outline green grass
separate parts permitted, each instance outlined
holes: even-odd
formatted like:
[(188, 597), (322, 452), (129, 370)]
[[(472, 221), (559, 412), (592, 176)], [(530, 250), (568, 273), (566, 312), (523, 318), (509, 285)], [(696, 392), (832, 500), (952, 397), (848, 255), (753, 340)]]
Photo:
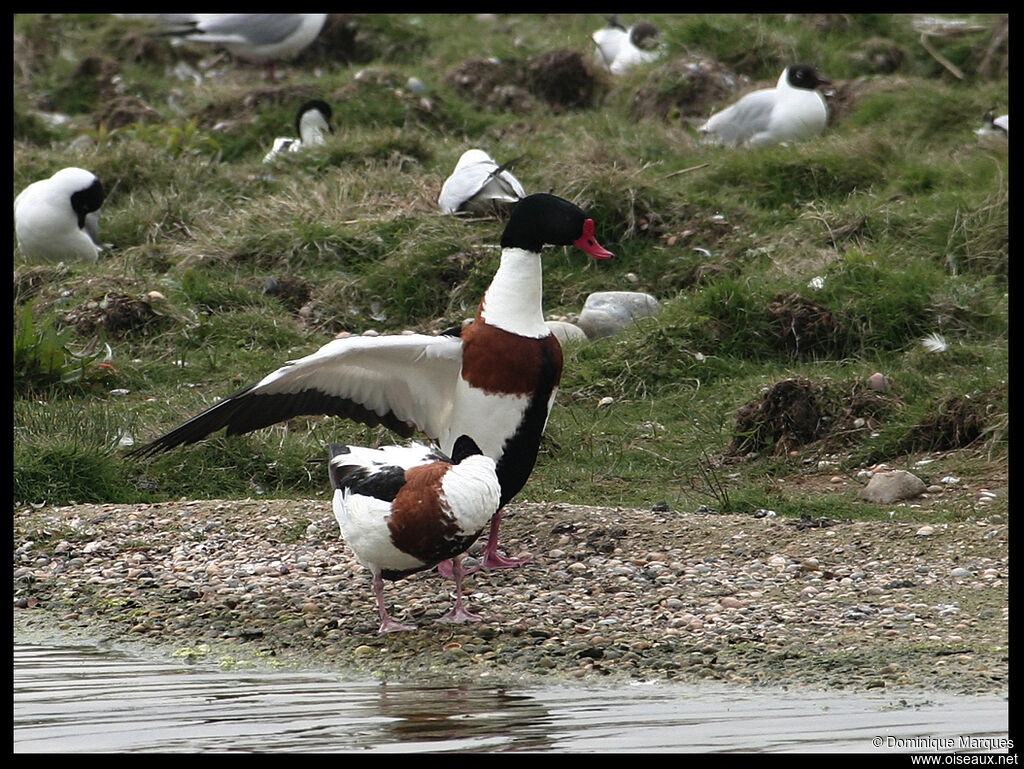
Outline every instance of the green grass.
[[(14, 504), (259, 496), (326, 498), (325, 446), (338, 440), (373, 444), (393, 440), (384, 430), (315, 417), (231, 439), (221, 436), (144, 461), (124, 460), (125, 439), (149, 440), (294, 357), (313, 351), (339, 331), (440, 331), (472, 314), (497, 265), (501, 221), (443, 218), (436, 211), (436, 194), (463, 149), (481, 145), (501, 161), (522, 156), (514, 170), (529, 191), (552, 191), (585, 207), (616, 259), (596, 264), (572, 249), (550, 249), (545, 258), (545, 303), (550, 315), (574, 315), (592, 291), (630, 288), (655, 294), (663, 310), (616, 337), (572, 347), (536, 470), (520, 499), (631, 506), (697, 507), (835, 518), (884, 516), (885, 511), (811, 481), (881, 463), (910, 468), (921, 457), (979, 484), (1004, 476), (1008, 444), (1008, 154), (978, 147), (973, 132), (988, 108), (1008, 111), (1008, 75), (993, 16), (964, 16), (958, 33), (928, 36), (945, 65), (922, 45), (914, 17), (891, 15), (656, 15), (668, 53), (665, 62), (615, 81), (599, 77), (592, 106), (560, 109), (541, 100), (516, 112), (478, 103), (446, 77), (466, 61), (494, 56), (511, 65), (560, 47), (590, 55), (590, 33), (605, 21), (596, 15), (355, 15), (352, 47), (315, 47), (268, 84), (260, 69), (223, 58), (209, 71), (210, 50), (174, 46), (146, 34), (140, 22), (108, 15), (14, 16), (14, 192), (68, 164), (90, 168), (107, 186), (100, 235), (110, 246), (96, 266), (16, 267), (13, 316), (19, 364), (14, 397)], [(714, 60), (752, 84), (771, 83), (791, 60), (808, 60), (832, 79), (842, 100), (826, 135), (800, 144), (748, 152), (700, 146), (694, 126), (728, 99), (645, 115), (637, 90), (651, 87), (664, 96), (689, 92), (672, 64), (688, 56)], [(734, 455), (741, 415), (778, 381), (810, 381), (834, 430), (804, 443), (767, 443), (753, 455)], [(296, 104), (317, 95), (335, 106), (335, 132), (326, 147), (266, 166), (261, 161), (274, 136), (290, 133)], [(63, 377), (93, 339), (113, 350), (112, 366)], [(103, 116), (123, 96), (148, 105), (148, 119), (112, 127)], [(138, 304), (119, 324), (86, 322), (120, 297)], [(903, 54), (895, 72), (879, 73), (864, 54), (884, 45)], [(977, 512), (972, 506), (935, 501), (931, 513), (950, 520)], [(865, 395), (867, 378), (879, 370), (893, 386), (877, 399)], [(928, 353), (919, 340), (941, 332), (949, 349)], [(428, 85), (425, 101), (407, 90), (410, 76)], [(194, 68), (203, 82), (173, 75), (176, 63)], [(40, 111), (67, 114), (63, 124), (44, 121)], [(268, 277), (291, 289), (267, 294)]]

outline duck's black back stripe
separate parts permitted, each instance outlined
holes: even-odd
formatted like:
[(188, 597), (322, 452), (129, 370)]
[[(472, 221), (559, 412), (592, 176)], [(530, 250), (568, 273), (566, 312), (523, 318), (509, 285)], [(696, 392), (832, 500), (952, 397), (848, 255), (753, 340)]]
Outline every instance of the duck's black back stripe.
[(496, 472), (501, 490), (499, 509), (507, 504), (525, 485), (535, 464), (543, 431), (548, 417), (548, 402), (553, 392), (560, 382), (562, 367), (562, 351), (553, 335), (554, 344), (543, 345), (543, 364), (536, 388), (517, 430), (506, 442), (496, 466)]
[(396, 466), (389, 466), (376, 469), (372, 472), (361, 466), (340, 466), (332, 465), (331, 469), (332, 483), (335, 488), (348, 489), (351, 493), (371, 497), (386, 502), (393, 502), (398, 493), (406, 482), (404, 469)]

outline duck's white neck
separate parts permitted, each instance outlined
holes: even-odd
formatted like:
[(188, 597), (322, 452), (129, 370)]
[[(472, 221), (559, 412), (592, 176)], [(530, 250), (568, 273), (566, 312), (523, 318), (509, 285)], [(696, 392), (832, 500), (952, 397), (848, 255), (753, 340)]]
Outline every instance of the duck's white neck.
[(482, 301), (482, 317), (488, 324), (522, 336), (539, 337), (546, 336), (551, 333), (544, 321), (542, 302), (543, 282), (540, 254), (519, 248), (505, 248), (502, 252), (500, 265)]

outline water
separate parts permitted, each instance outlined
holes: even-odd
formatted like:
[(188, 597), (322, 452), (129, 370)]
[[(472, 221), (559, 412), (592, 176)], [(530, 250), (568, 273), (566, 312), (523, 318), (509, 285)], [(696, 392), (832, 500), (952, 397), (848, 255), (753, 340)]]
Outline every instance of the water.
[[(95, 646), (36, 643), (14, 643), (14, 752), (390, 752), (395, 753), (524, 751), (545, 752), (934, 752), (922, 738), (955, 740), (960, 737), (1005, 738), (1009, 729), (1006, 698), (882, 693), (874, 695), (643, 683), (615, 688), (574, 686), (512, 689), (490, 685), (434, 687), (349, 679), (326, 673), (288, 670), (221, 669), (213, 664), (149, 658)], [(875, 736), (884, 740), (878, 748), (871, 743)]]

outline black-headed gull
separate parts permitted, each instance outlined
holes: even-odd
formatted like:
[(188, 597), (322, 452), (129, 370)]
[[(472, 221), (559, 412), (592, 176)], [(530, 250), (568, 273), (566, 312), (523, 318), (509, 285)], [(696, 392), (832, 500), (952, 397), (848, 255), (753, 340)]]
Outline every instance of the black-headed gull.
[(373, 448), (335, 444), (330, 445), (329, 474), (334, 491), (332, 508), (342, 535), (360, 563), (370, 571), (380, 619), (379, 633), (414, 630), (415, 626), (398, 623), (388, 615), (383, 596), (383, 580), (394, 581), (452, 559), (456, 584), (456, 606), (437, 621), (456, 622), (480, 620), (463, 606), (461, 555), (474, 543), (499, 508), (500, 488), (493, 459), (482, 454), (476, 443), (464, 435), (455, 440), (451, 459), (434, 448), (419, 444)]
[(710, 117), (698, 130), (705, 142), (754, 147), (766, 146), (803, 139), (824, 132), (828, 118), (828, 109), (824, 98), (817, 88), (831, 83), (812, 67), (804, 64), (794, 64), (784, 70), (775, 87), (758, 90), (748, 94), (732, 105)]
[(623, 74), (636, 66), (654, 61), (660, 56), (656, 39), (659, 34), (658, 28), (648, 22), (640, 22), (627, 29), (614, 16), (609, 19), (607, 26), (594, 32), (591, 36), (597, 47), (595, 60), (599, 66), (616, 75)]
[[(407, 438), (418, 428), (450, 457), (457, 437), (468, 434), (497, 464), (502, 507), (523, 488), (535, 464), (541, 439), (560, 381), (563, 361), (560, 343), (545, 322), (542, 304), (542, 249), (544, 245), (574, 245), (597, 260), (614, 256), (596, 241), (594, 223), (578, 206), (551, 194), (540, 193), (524, 197), (511, 212), (502, 235), (500, 265), (471, 323), (437, 336), (413, 334), (335, 339), (306, 357), (289, 362), (256, 383), (242, 389), (131, 454), (150, 455), (199, 440), (225, 427), (229, 435), (242, 434), (302, 415), (320, 414), (347, 417), (371, 426), (383, 425)], [(485, 569), (517, 566), (523, 562), (497, 554), (501, 509), (494, 516), (482, 564)]]
[(500, 166), (483, 150), (474, 148), (464, 152), (459, 159), (453, 172), (442, 185), (438, 200), (440, 211), (446, 214), (461, 212), (481, 215), (493, 212), (496, 206), (511, 206), (526, 196), (523, 185), (508, 169), (510, 162)]
[(270, 163), (283, 152), (297, 152), (303, 149), (325, 144), (327, 134), (334, 132), (330, 124), (332, 114), (331, 107), (322, 100), (310, 100), (303, 104), (297, 112), (295, 124), (297, 137), (276, 137), (272, 148), (263, 159), (263, 163)]
[(98, 212), (105, 198), (103, 185), (93, 172), (77, 167), (68, 167), (43, 180), (32, 183), (14, 199), (15, 232), (23, 259), (28, 262), (97, 261), (101, 247), (97, 244), (98, 232)]

